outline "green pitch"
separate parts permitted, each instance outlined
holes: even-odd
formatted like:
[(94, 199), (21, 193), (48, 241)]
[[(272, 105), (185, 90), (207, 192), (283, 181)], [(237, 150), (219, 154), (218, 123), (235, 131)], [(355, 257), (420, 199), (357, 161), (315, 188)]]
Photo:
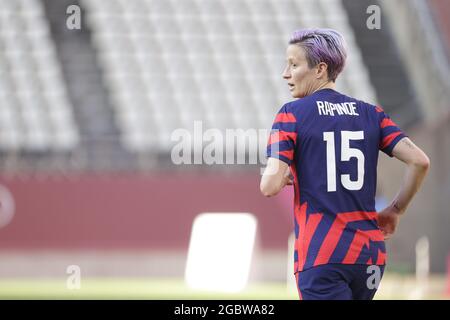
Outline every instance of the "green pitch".
[[(80, 289), (68, 289), (66, 285), (66, 279), (31, 279), (23, 278), (19, 279), (0, 279), (0, 299), (151, 299), (237, 299), (265, 299), (270, 300), (289, 299), (298, 300), (296, 290), (287, 290), (285, 283), (262, 283), (249, 285), (245, 291), (235, 294), (216, 293), (195, 291), (186, 287), (182, 279), (123, 278), (96, 278), (82, 279)], [(411, 299), (407, 292), (396, 291), (395, 293), (379, 290), (374, 299)], [(443, 292), (426, 295), (422, 299), (449, 299)], [(387, 287), (394, 280), (386, 277), (384, 281)], [(391, 285), (396, 286), (395, 281)]]
[(0, 299), (297, 299), (296, 293), (288, 293), (285, 283), (276, 283), (256, 284), (248, 287), (245, 291), (235, 294), (216, 293), (196, 291), (187, 288), (182, 279), (110, 278), (91, 278), (82, 280), (80, 289), (67, 289), (66, 279), (0, 279)]

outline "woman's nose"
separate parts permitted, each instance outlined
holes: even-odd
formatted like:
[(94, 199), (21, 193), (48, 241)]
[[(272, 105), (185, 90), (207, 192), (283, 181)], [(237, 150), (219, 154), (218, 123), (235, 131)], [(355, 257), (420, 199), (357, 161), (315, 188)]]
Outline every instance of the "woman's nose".
[(286, 79), (290, 78), (290, 74), (289, 70), (290, 71), (288, 66), (286, 66), (283, 72), (282, 76), (285, 80)]

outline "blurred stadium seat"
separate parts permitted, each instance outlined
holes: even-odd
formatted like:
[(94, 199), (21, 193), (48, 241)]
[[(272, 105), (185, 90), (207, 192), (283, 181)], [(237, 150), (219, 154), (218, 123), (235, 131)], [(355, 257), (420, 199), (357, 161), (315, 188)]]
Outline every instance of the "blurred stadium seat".
[[(194, 120), (203, 120), (207, 126), (221, 129), (230, 128), (268, 128), (277, 109), (289, 99), (281, 75), (284, 65), (284, 47), (291, 32), (300, 26), (315, 22), (343, 31), (347, 34), (350, 55), (348, 66), (349, 72), (343, 74), (342, 89), (350, 95), (357, 92), (361, 98), (374, 101), (375, 95), (342, 7), (336, 2), (320, 4), (316, 1), (303, 1), (300, 6), (294, 1), (258, 1), (254, 0), (238, 1), (207, 1), (201, 0), (177, 1), (155, 0), (125, 1), (113, 0), (107, 7), (100, 1), (86, 0), (82, 2), (86, 8), (105, 77), (106, 83), (113, 97), (117, 120), (122, 131), (122, 142), (132, 151), (140, 152), (155, 149), (165, 152), (170, 144), (170, 133), (177, 128), (190, 128)], [(278, 15), (269, 14), (271, 6), (280, 10)]]
[(4, 150), (53, 151), (62, 151), (72, 149), (77, 143), (79, 138), (76, 125), (72, 115), (72, 107), (68, 99), (58, 60), (41, 3), (36, 0), (21, 0), (19, 1), (5, 1), (0, 7), (0, 47), (0, 62), (1, 103), (0, 122), (0, 149)]

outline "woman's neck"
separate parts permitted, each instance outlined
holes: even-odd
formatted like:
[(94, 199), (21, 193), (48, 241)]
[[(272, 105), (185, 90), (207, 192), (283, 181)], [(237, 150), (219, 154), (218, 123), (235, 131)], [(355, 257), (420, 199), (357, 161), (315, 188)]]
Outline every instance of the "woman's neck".
[(322, 89), (331, 89), (335, 90), (336, 87), (335, 82), (334, 82), (330, 80), (328, 81), (323, 83), (318, 86), (312, 93), (313, 93)]

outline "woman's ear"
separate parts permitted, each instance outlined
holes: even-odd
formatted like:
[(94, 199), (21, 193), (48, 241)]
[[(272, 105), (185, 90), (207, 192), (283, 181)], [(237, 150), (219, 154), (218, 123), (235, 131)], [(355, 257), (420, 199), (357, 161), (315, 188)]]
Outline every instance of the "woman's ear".
[(328, 77), (327, 71), (328, 67), (326, 63), (322, 62), (320, 62), (316, 67), (316, 78), (319, 79), (323, 78), (324, 76), (327, 77)]

